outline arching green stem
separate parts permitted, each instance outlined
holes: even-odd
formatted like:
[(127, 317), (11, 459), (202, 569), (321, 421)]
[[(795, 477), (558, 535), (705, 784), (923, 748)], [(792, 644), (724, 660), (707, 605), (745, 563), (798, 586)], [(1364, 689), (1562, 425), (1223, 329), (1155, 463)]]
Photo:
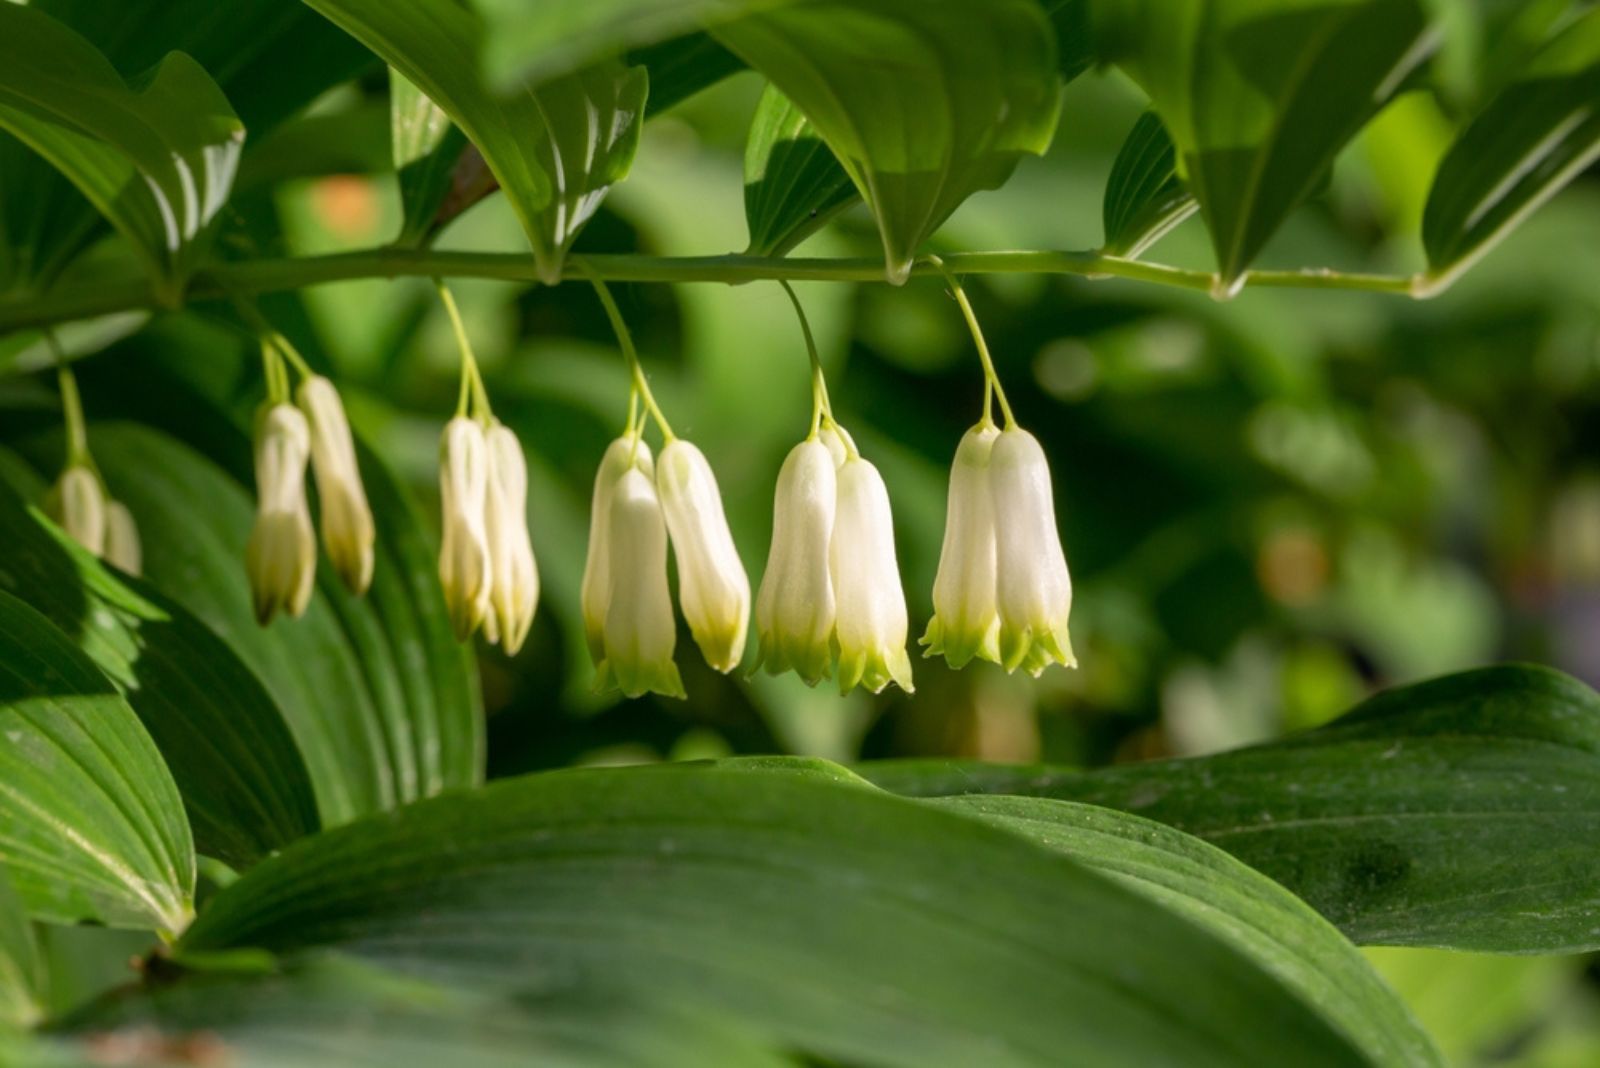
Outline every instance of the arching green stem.
[(587, 272), (598, 296), (609, 318), (631, 373), (634, 386), (647, 411), (654, 420), (667, 442), (675, 441), (676, 437), (655, 399), (643, 371), (628, 328), (608, 288), (602, 280), (592, 272)]
[(986, 378), (983, 418), (983, 423), (990, 426), (993, 422), (991, 400), (997, 398), (1007, 427), (1015, 426), (1015, 419), (1007, 398), (994, 367), (992, 359), (980, 326), (960, 282), (945, 266), (942, 260), (936, 255), (930, 255), (923, 258), (936, 267), (945, 280), (967, 322), (981, 361)]
[(462, 362), (461, 382), (458, 396), (457, 417), (468, 416), (475, 404), (478, 417), (486, 421), (492, 417), (492, 411), (485, 386), (462, 319), (452, 293), (442, 279), (435, 278), (434, 282), (446, 309), (455, 335)]

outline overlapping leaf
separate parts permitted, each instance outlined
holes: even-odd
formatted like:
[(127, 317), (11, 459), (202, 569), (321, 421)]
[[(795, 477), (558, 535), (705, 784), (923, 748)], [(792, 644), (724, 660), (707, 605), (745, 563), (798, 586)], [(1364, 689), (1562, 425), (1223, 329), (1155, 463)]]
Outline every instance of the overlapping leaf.
[(27, 1028), (42, 1016), (41, 998), (43, 987), (42, 964), (27, 913), (12, 884), (4, 862), (0, 863), (0, 1036), (8, 1029)]
[(91, 921), (117, 926), (181, 931), (190, 918), (195, 873), (193, 847), (178, 791), (160, 755), (132, 710), (87, 656), (41, 614), (8, 593), (0, 592), (0, 858), (28, 911), (41, 919), (67, 923)]
[(1157, 113), (1147, 112), (1140, 117), (1118, 153), (1108, 179), (1103, 201), (1104, 249), (1112, 255), (1136, 257), (1196, 211), (1197, 204), (1177, 172), (1176, 150)]
[(744, 206), (750, 236), (749, 253), (755, 255), (782, 255), (859, 197), (847, 173), (802, 113), (777, 89), (769, 85), (760, 100), (750, 130), (744, 160)]
[(1053, 136), (1060, 105), (1055, 40), (1049, 21), (1034, 0), (998, 0), (980, 6), (954, 0), (823, 0), (816, 3), (781, 6), (713, 26), (714, 35), (791, 99), (833, 151), (875, 214), (883, 241), (889, 280), (902, 283), (921, 244), (971, 193), (1003, 183), (1023, 155), (1042, 153)]
[(887, 789), (919, 795), (998, 793), (1071, 799), (1145, 815), (1214, 843), (1300, 895), (1357, 943), (1432, 946), (1498, 952), (1580, 952), (1600, 947), (1600, 859), (1590, 845), (1600, 830), (1600, 696), (1574, 680), (1542, 668), (1506, 667), (1475, 671), (1384, 693), (1326, 727), (1268, 744), (1204, 757), (1118, 766), (1090, 772), (917, 762), (863, 766), (863, 772)]
[(400, 73), (390, 68), (390, 89), (391, 146), (394, 166), (398, 174), (404, 218), (399, 244), (413, 245), (423, 242), (433, 228), (440, 209), (451, 190), (454, 171), (466, 145), (465, 138), (438, 106)]

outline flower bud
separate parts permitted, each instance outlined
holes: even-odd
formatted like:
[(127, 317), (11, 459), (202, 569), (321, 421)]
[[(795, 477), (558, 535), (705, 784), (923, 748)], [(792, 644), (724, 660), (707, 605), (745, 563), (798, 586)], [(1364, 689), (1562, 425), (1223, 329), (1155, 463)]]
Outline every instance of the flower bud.
[(106, 530), (104, 559), (129, 574), (140, 575), (142, 566), (142, 547), (136, 523), (129, 509), (119, 501), (108, 498), (106, 504)]
[(440, 483), (442, 542), (438, 571), (457, 640), (466, 640), (482, 623), (489, 610), (491, 586), (489, 557), (485, 528), (485, 515), (488, 472), (487, 446), (481, 426), (470, 418), (458, 416), (448, 422), (441, 441)]
[(944, 655), (951, 668), (961, 668), (975, 656), (996, 662), (1000, 660), (998, 640), (999, 623), (996, 600), (996, 519), (990, 489), (991, 450), (1000, 432), (991, 425), (970, 428), (959, 444), (951, 469), (943, 546), (933, 592), (934, 614), (921, 641), (927, 656)]
[(807, 440), (791, 450), (779, 474), (775, 497), (773, 533), (767, 564), (758, 596), (756, 614), (760, 640), (760, 661), (769, 673), (776, 674), (792, 668), (811, 686), (830, 672), (836, 607), (829, 567), (829, 550), (836, 508), (836, 478), (834, 461), (827, 446), (816, 440)]
[(843, 695), (859, 684), (878, 694), (891, 680), (907, 693), (914, 691), (907, 648), (908, 616), (896, 558), (890, 502), (884, 482), (876, 467), (858, 456), (849, 459), (837, 470), (837, 512), (831, 539), (830, 568), (837, 609), (838, 684)]
[(611, 588), (610, 542), (611, 500), (623, 475), (636, 467), (649, 479), (655, 478), (651, 449), (636, 435), (630, 433), (616, 439), (609, 446), (598, 469), (592, 495), (590, 534), (581, 595), (586, 640), (592, 661), (598, 666), (604, 659), (604, 629)]
[(680, 604), (691, 631), (707, 662), (719, 672), (730, 672), (740, 661), (746, 640), (750, 607), (750, 586), (729, 529), (715, 476), (702, 452), (690, 442), (676, 440), (664, 446), (657, 465), (656, 480), (665, 519), (677, 565)]
[(321, 509), (322, 540), (330, 562), (348, 589), (360, 596), (370, 585), (374, 561), (374, 523), (361, 478), (352, 435), (338, 392), (326, 377), (310, 376), (298, 387), (297, 400), (309, 423), (311, 438), (311, 458)]
[(539, 593), (539, 578), (528, 529), (526, 508), (527, 478), (525, 459), (519, 441), (511, 430), (497, 422), (488, 432), (486, 439), (489, 467), (486, 497), (485, 524), (491, 574), (489, 614), (485, 618), (485, 628), (491, 642), (498, 640), (507, 655), (513, 655), (521, 648), (533, 620)]
[(98, 476), (88, 466), (74, 463), (65, 469), (47, 496), (45, 504), (46, 513), (77, 543), (99, 557), (105, 549), (106, 525), (106, 495)]
[(256, 617), (263, 626), (280, 610), (296, 618), (304, 613), (311, 597), (316, 567), (316, 545), (309, 514), (304, 482), (310, 447), (310, 432), (305, 416), (291, 404), (278, 404), (267, 409), (258, 420), (254, 455), (258, 502), (256, 519), (247, 546), (246, 559)]
[(1076, 666), (1067, 630), (1072, 597), (1071, 582), (1056, 526), (1049, 466), (1042, 448), (1034, 435), (1012, 426), (998, 436), (990, 457), (990, 484), (994, 504), (998, 585), (999, 643), (1002, 665), (1010, 672), (1021, 666), (1037, 677), (1051, 663)]
[(658, 497), (652, 480), (637, 466), (624, 471), (610, 495), (608, 532), (609, 590), (602, 635), (604, 657), (598, 665), (596, 686), (600, 691), (616, 685), (627, 697), (637, 697), (649, 691), (677, 697), (685, 696), (680, 676), (673, 659), (676, 630), (667, 578), (667, 534)]

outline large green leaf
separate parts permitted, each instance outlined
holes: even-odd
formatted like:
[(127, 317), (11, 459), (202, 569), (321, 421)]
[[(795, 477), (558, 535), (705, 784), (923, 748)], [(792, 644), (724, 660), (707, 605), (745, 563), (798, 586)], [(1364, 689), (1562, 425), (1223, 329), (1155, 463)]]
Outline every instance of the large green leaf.
[(744, 158), (744, 207), (750, 236), (749, 255), (782, 255), (859, 197), (849, 176), (803, 114), (776, 88), (769, 85), (760, 100), (750, 130)]
[(145, 261), (160, 294), (174, 302), (188, 276), (201, 259), (216, 216), (228, 196), (245, 132), (221, 90), (195, 61), (180, 52), (169, 55), (139, 89), (130, 88), (104, 55), (76, 33), (36, 9), (9, 4), (0, 8), (0, 125), (52, 162), (129, 241)]
[(8, 589), (42, 613), (86, 653), (128, 701), (166, 760), (182, 796), (198, 851), (240, 868), (318, 828), (315, 798), (305, 765), (279, 711), (259, 681), (225, 644), (177, 605), (136, 580), (114, 573), (35, 513), (9, 490), (0, 486), (0, 541), (6, 545)]
[(180, 960), (249, 946), (281, 953), (334, 950), (463, 989), (514, 990), (567, 975), (637, 993), (684, 991), (771, 1034), (788, 1047), (843, 1061), (890, 1065), (1367, 1063), (1358, 1049), (1267, 972), (1208, 930), (1054, 851), (978, 820), (879, 792), (830, 764), (758, 760), (713, 766), (664, 766), (558, 772), (493, 783), (482, 790), (438, 798), (303, 841), (254, 869), (217, 896), (177, 948)]
[(1419, 292), (1434, 293), (1449, 285), (1535, 210), (1600, 157), (1600, 9), (1593, 9), (1567, 26), (1534, 59), (1514, 82), (1499, 93), (1463, 131), (1441, 162), (1423, 216), (1423, 240), (1429, 262), (1428, 272), (1419, 282)]
[(116, 926), (181, 931), (190, 918), (195, 871), (192, 844), (178, 791), (157, 749), (128, 705), (84, 653), (37, 611), (8, 593), (0, 592), (0, 841), (0, 857), (29, 912), (41, 919), (62, 922), (94, 921)]
[(973, 192), (1004, 183), (1022, 155), (1043, 153), (1053, 135), (1060, 106), (1054, 32), (1036, 0), (993, 0), (980, 6), (957, 0), (820, 0), (784, 6), (713, 26), (716, 37), (766, 77), (797, 106), (831, 148), (878, 219), (890, 281), (902, 283), (922, 242)]
[(1162, 824), (1099, 807), (1044, 798), (1001, 796), (962, 796), (928, 802), (991, 821), (1097, 869), (1210, 930), (1256, 961), (1323, 1014), (1378, 1064), (1443, 1064), (1426, 1033), (1351, 943), (1306, 904), (1275, 882), (1215, 847)]
[(625, 174), (633, 155), (646, 92), (645, 74), (611, 61), (536, 85), (523, 84), (503, 93), (491, 92), (477, 69), (485, 37), (484, 23), (472, 7), (452, 0), (305, 0), (312, 7), (368, 46), (442, 109), (478, 149), (519, 217), (544, 281), (558, 282), (566, 249), (609, 185)]
[(1096, 42), (1104, 59), (1119, 64), (1146, 90), (1178, 149), (1180, 171), (1198, 201), (1215, 245), (1221, 291), (1230, 293), (1242, 283), (1244, 272), (1287, 215), (1316, 189), (1341, 147), (1378, 111), (1426, 54), (1431, 40), (1419, 0), (1201, 0), (1176, 6), (1166, 0), (1128, 0), (1094, 5)]
[(649, 97), (647, 103), (647, 118), (670, 108), (700, 91), (745, 68), (741, 60), (705, 32), (697, 32), (643, 47), (627, 53), (627, 63), (647, 68), (649, 83)]
[(5, 865), (0, 862), (0, 1035), (7, 1030), (30, 1027), (42, 1016), (41, 995), (43, 988), (42, 963), (27, 913), (13, 886)]
[(1103, 200), (1104, 250), (1110, 254), (1134, 258), (1195, 212), (1197, 204), (1177, 172), (1177, 152), (1158, 115), (1151, 110), (1140, 116), (1113, 163)]
[(1591, 951), (1600, 945), (1600, 855), (1592, 848), (1600, 823), (1600, 697), (1582, 684), (1548, 669), (1514, 666), (1474, 671), (1383, 693), (1326, 727), (1267, 744), (1211, 756), (1118, 766), (1090, 772), (930, 762), (867, 764), (862, 773), (889, 790), (920, 795), (1000, 793), (1076, 800), (1145, 815), (1212, 842), (1296, 892), (1357, 943), (1431, 946), (1512, 953)]

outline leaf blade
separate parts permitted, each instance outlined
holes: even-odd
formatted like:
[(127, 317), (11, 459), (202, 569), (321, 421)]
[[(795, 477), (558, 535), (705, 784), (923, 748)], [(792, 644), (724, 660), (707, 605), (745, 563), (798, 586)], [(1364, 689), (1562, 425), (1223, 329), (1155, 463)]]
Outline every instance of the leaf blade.
[(1106, 253), (1135, 259), (1198, 209), (1197, 202), (1178, 175), (1176, 150), (1157, 113), (1148, 110), (1138, 120), (1115, 158), (1105, 191), (1102, 212)]
[(748, 255), (781, 256), (859, 198), (851, 179), (803, 114), (779, 90), (769, 85), (764, 91), (751, 124), (744, 160), (744, 206), (750, 238)]

